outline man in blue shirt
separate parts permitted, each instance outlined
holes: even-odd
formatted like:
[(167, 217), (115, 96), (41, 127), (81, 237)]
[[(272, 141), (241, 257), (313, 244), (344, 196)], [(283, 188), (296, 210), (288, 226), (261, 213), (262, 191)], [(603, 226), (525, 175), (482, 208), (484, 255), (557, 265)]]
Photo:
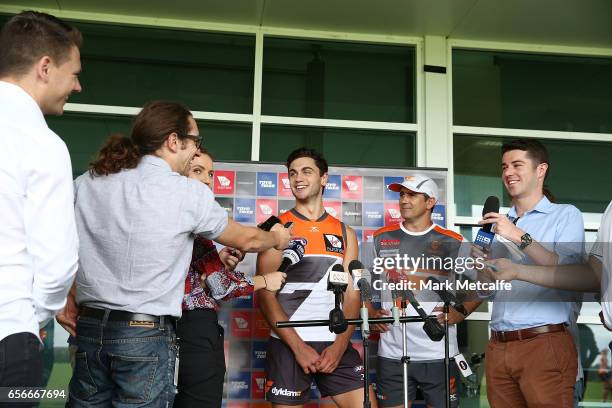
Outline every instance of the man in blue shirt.
[[(577, 355), (574, 341), (567, 327), (573, 298), (565, 292), (521, 281), (513, 281), (511, 290), (495, 292), (491, 321), (491, 337), (486, 351), (487, 359), (486, 375), (488, 399), (492, 407), (572, 407), (577, 370)], [(509, 257), (518, 263), (537, 265), (554, 265), (580, 262), (584, 255), (584, 228), (581, 214), (575, 206), (551, 203), (555, 200), (544, 185), (549, 166), (548, 154), (544, 146), (536, 140), (516, 140), (502, 145), (502, 179), (513, 205), (507, 215), (492, 213), (485, 214), (479, 224), (494, 224), (495, 240), (488, 258)]]

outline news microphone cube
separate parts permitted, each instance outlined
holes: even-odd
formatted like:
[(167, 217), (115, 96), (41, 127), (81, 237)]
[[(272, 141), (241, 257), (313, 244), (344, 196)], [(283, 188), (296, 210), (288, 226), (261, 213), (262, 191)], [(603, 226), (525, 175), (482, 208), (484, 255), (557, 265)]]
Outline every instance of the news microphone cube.
[(495, 234), (491, 232), (487, 232), (482, 229), (479, 229), (479, 230), (474, 241), (474, 243), (484, 249), (487, 249), (491, 247)]

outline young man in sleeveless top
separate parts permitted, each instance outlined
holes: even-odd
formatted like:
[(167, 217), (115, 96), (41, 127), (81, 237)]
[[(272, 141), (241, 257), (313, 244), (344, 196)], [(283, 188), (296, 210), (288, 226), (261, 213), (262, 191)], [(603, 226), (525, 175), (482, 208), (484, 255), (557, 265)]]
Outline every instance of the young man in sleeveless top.
[[(292, 239), (301, 241), (305, 247), (305, 255), (301, 261), (287, 269), (286, 285), (276, 295), (261, 292), (260, 301), (262, 311), (272, 329), (267, 356), (266, 381), (266, 398), (274, 407), (301, 406), (308, 402), (311, 382), (315, 381), (323, 397), (330, 396), (339, 407), (361, 406), (363, 399), (363, 363), (357, 351), (351, 346), (350, 339), (354, 327), (350, 326), (344, 333), (337, 335), (330, 332), (327, 327), (275, 329), (276, 322), (290, 320), (327, 319), (330, 311), (334, 306), (334, 295), (327, 290), (328, 274), (334, 264), (342, 264), (347, 271), (349, 262), (357, 258), (358, 246), (355, 231), (326, 212), (322, 202), (323, 193), (328, 177), (328, 164), (318, 152), (301, 147), (290, 154), (287, 161), (288, 174), (292, 192), (296, 200), (295, 207), (279, 217), (285, 223), (290, 221), (294, 222)], [(282, 252), (274, 250), (259, 254), (257, 264), (257, 273), (261, 274), (276, 270), (281, 263)], [(350, 282), (344, 296), (343, 308), (346, 318), (355, 317), (358, 312), (359, 297)]]

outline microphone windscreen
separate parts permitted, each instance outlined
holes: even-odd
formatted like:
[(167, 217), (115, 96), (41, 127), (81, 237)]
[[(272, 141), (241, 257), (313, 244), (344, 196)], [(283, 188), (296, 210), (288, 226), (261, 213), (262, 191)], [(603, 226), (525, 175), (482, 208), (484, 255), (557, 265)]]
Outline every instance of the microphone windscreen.
[[(498, 213), (500, 208), (500, 202), (498, 197), (494, 196), (489, 196), (486, 200), (482, 211), (482, 215), (484, 218), (485, 214), (493, 212)], [(492, 224), (486, 224), (482, 227), (484, 231), (491, 233)]]

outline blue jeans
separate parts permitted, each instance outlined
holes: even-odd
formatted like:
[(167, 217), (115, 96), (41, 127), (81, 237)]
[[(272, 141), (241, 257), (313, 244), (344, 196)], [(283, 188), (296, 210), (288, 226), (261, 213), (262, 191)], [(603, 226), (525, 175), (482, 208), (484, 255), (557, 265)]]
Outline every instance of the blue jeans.
[(77, 337), (73, 340), (77, 348), (73, 374), (69, 387), (68, 407), (155, 407), (166, 408), (172, 406), (176, 392), (174, 381), (175, 361), (178, 351), (174, 326), (167, 320), (161, 328), (159, 323), (150, 323), (100, 320), (88, 317), (81, 317), (77, 324)]

